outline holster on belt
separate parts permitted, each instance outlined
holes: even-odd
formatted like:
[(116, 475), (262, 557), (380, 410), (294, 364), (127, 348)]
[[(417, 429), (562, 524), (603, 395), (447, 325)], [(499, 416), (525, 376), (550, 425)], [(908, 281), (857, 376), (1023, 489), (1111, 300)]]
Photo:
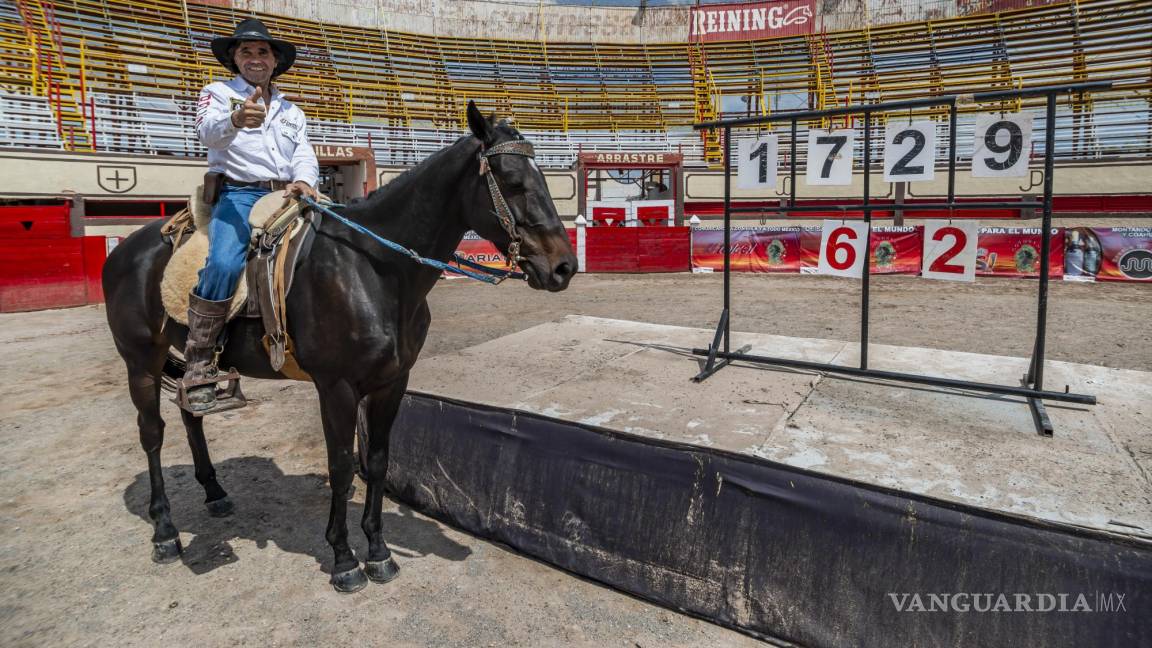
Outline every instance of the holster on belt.
[(210, 172), (205, 173), (203, 185), (203, 193), (202, 197), (205, 204), (211, 206), (215, 205), (219, 197), (221, 188), (223, 184), (225, 177), (224, 173), (214, 172)]

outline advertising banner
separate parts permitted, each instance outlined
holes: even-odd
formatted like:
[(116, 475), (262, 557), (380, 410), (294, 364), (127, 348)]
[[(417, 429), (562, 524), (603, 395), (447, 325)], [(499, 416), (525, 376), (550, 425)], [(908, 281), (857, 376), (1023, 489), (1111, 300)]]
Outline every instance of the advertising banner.
[(457, 254), (468, 260), (489, 267), (502, 269), (506, 267), (506, 259), (491, 242), (481, 238), (473, 232), (468, 232), (457, 248)]
[[(731, 231), (731, 269), (735, 272), (751, 272), (772, 273), (776, 272), (799, 273), (801, 264), (800, 227), (770, 227), (757, 229), (735, 229)], [(692, 232), (692, 267), (710, 269), (721, 273), (724, 267), (723, 230), (707, 230), (697, 229)], [(819, 247), (819, 230), (817, 230), (814, 251)]]
[(878, 227), (873, 229), (871, 240), (871, 274), (918, 274), (921, 268), (923, 240), (923, 228), (918, 226), (906, 226), (904, 227)]
[(1152, 228), (1070, 228), (1066, 231), (1064, 274), (1065, 280), (1084, 281), (1143, 281), (1152, 282)]
[(815, 32), (816, 0), (784, 0), (775, 2), (759, 2), (735, 4), (710, 4), (697, 6), (692, 9), (689, 36), (690, 42), (707, 42), (762, 39), (809, 34)]
[[(976, 272), (977, 276), (1000, 276), (1035, 277), (1039, 275), (1042, 232), (1039, 228), (983, 228), (979, 229)], [(1053, 227), (1050, 251), (1050, 277), (1058, 278), (1063, 275), (1064, 255), (1064, 229)]]

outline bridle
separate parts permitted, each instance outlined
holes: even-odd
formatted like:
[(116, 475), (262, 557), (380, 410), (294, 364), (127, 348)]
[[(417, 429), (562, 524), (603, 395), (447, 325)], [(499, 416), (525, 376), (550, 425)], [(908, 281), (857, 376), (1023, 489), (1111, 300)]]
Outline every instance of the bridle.
[(485, 176), (498, 220), (511, 239), (507, 252), (507, 265), (511, 269), (524, 258), (519, 255), (522, 238), (519, 233), (511, 210), (502, 194), (494, 174), (490, 169), (489, 158), (499, 155), (516, 155), (534, 159), (534, 149), (531, 143), (523, 140), (514, 140), (501, 143), (488, 148), (482, 148), (478, 155), (480, 166), (479, 172), (481, 176)]

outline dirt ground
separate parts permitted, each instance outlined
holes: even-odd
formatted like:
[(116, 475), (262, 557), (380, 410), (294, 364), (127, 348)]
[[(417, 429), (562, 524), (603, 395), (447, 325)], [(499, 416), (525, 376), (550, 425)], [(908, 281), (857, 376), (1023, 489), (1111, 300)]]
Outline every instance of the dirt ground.
[[(182, 562), (161, 567), (149, 561), (146, 471), (120, 361), (113, 348), (101, 306), (0, 316), (0, 596), (0, 646), (308, 645), (479, 646), (757, 646), (756, 640), (619, 594), (461, 533), (394, 503), (386, 503), (385, 524), (403, 571), (399, 580), (351, 595), (337, 595), (326, 583), (332, 557), (323, 537), (328, 501), (323, 443), (314, 393), (306, 383), (245, 380), (251, 406), (213, 418), (205, 429), (221, 481), (238, 507), (226, 520), (208, 517), (174, 405), (164, 404), (169, 431), (164, 460), (168, 492), (186, 551)], [(444, 281), (432, 293), (433, 326), (424, 356), (457, 350), (574, 313), (711, 329), (721, 311), (721, 276), (683, 275), (580, 275), (567, 292), (550, 296), (511, 283), (493, 289), (461, 280)], [(1035, 282), (997, 279), (956, 286), (903, 276), (873, 279), (872, 338), (875, 342), (1009, 355), (1027, 355), (1035, 325)], [(1049, 358), (1152, 371), (1152, 285), (1053, 283), (1049, 314)], [(733, 281), (733, 330), (847, 340), (859, 338), (859, 282), (819, 277), (739, 275)], [(350, 537), (361, 556), (367, 547), (358, 528), (363, 488), (350, 506)]]

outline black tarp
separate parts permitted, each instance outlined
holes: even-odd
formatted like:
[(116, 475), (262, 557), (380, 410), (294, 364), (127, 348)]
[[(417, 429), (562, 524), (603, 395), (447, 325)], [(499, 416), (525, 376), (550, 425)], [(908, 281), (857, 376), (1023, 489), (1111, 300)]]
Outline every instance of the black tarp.
[(646, 438), (532, 414), (410, 392), (392, 431), (388, 481), (395, 496), (429, 515), (569, 571), (654, 602), (757, 635), (804, 646), (976, 646), (1152, 647), (1152, 542), (1014, 516), (823, 475), (750, 456)]

